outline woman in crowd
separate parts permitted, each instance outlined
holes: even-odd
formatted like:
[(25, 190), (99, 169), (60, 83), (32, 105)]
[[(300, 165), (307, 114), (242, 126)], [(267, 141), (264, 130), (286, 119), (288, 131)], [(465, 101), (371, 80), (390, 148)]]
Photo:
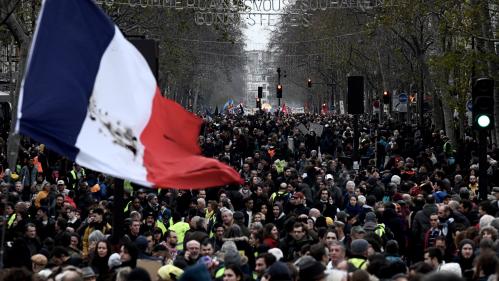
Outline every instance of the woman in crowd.
[(89, 264), (98, 276), (97, 281), (106, 281), (110, 277), (108, 263), (109, 257), (111, 256), (112, 252), (110, 243), (104, 239), (97, 242), (94, 252), (92, 256)]
[(458, 263), (461, 267), (462, 275), (466, 280), (472, 280), (473, 276), (473, 264), (475, 257), (475, 244), (472, 240), (468, 239), (463, 239), (459, 244), (458, 252), (456, 257), (454, 261)]
[(279, 232), (277, 228), (274, 224), (270, 223), (269, 223), (264, 226), (263, 234), (264, 240), (263, 239), (263, 244), (269, 248), (273, 248), (278, 247), (279, 241)]

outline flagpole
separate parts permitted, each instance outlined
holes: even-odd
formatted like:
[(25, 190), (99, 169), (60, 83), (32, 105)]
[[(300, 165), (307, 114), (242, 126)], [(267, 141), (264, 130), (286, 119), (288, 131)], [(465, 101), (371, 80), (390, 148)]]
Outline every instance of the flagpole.
[(113, 204), (112, 225), (112, 229), (111, 242), (114, 247), (119, 245), (124, 234), (123, 224), (124, 220), (124, 179), (114, 178), (114, 199)]

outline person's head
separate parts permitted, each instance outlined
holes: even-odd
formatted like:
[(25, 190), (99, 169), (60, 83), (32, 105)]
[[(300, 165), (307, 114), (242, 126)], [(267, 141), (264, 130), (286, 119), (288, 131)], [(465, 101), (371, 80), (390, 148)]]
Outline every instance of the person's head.
[(305, 236), (306, 233), (305, 228), (302, 223), (295, 223), (293, 226), (293, 238), (296, 240), (302, 240)]
[(233, 224), (234, 219), (233, 218), (233, 212), (230, 210), (226, 208), (224, 209), (223, 209), (221, 213), (222, 217), (222, 222), (223, 220), (224, 225), (229, 225), (229, 226)]
[(109, 242), (106, 240), (102, 240), (97, 243), (95, 251), (96, 251), (95, 255), (101, 258), (108, 257), (109, 257), (111, 253), (111, 248)]
[(472, 240), (468, 239), (465, 239), (461, 241), (459, 245), (459, 255), (466, 259), (469, 259), (473, 257), (474, 253), (474, 243)]
[(178, 238), (177, 234), (173, 231), (169, 230), (166, 234), (165, 236), (166, 238), (166, 243), (172, 247), (176, 247), (178, 242)]
[(435, 243), (434, 247), (439, 249), (443, 254), (446, 252), (447, 247), (446, 242), (446, 238), (443, 236), (439, 236), (435, 238)]
[(220, 240), (224, 237), (225, 231), (225, 229), (223, 225), (221, 224), (215, 224), (214, 228), (215, 230), (215, 237)]
[(265, 225), (264, 228), (263, 232), (264, 238), (270, 237), (276, 240), (279, 239), (279, 232), (277, 228), (274, 224), (270, 223), (269, 223)]
[(301, 205), (305, 203), (305, 197), (303, 193), (301, 192), (297, 192), (292, 195), (291, 200), (290, 202), (296, 205)]
[(326, 188), (322, 188), (320, 191), (320, 201), (325, 202), (328, 200), (330, 195), (328, 189)]
[(120, 258), (122, 263), (129, 263), (135, 267), (134, 264), (136, 262), (138, 255), (139, 251), (135, 244), (134, 244), (130, 242), (122, 245), (120, 249)]
[(214, 248), (210, 240), (209, 239), (205, 239), (201, 244), (201, 255), (204, 256), (212, 256), (214, 252)]
[(36, 254), (31, 257), (32, 265), (32, 269), (34, 273), (38, 273), (39, 272), (47, 266), (48, 261), (47, 257), (41, 254)]
[(56, 197), (56, 204), (58, 207), (62, 207), (64, 202), (64, 195), (60, 194), (59, 193)]
[(269, 253), (265, 253), (260, 255), (256, 258), (255, 265), (255, 271), (260, 278), (265, 272), (272, 264), (276, 262), (276, 257), (273, 255)]
[(278, 204), (274, 205), (272, 209), (274, 217), (277, 218), (279, 217), (282, 211), (282, 207), (281, 209), (280, 205), (276, 205)]
[(438, 208), (438, 216), (440, 220), (447, 220), (445, 219), (449, 218), (450, 214), (451, 211), (449, 206), (447, 205), (439, 205)]
[(133, 220), (130, 225), (129, 228), (130, 228), (130, 232), (131, 234), (136, 236), (139, 235), (140, 231), (141, 222), (138, 220)]
[(42, 207), (37, 210), (36, 218), (39, 220), (46, 220), (48, 217), (48, 209), (46, 207)]
[(354, 195), (353, 195), (349, 197), (349, 202), (350, 206), (356, 206), (357, 204), (357, 197)]
[(480, 229), (480, 238), (483, 239), (489, 239), (493, 241), (495, 241), (496, 240), (498, 236), (498, 232), (495, 228), (490, 226), (487, 226)]
[(198, 194), (198, 198), (201, 198), (206, 199), (206, 190), (202, 189), (203, 190), (199, 190)]
[(201, 246), (199, 242), (195, 240), (191, 240), (186, 243), (186, 251), (190, 252), (189, 253), (189, 259), (194, 260), (195, 260), (199, 257), (201, 248)]
[(329, 252), (330, 258), (333, 264), (333, 265), (337, 265), (337, 264), (345, 259), (346, 250), (345, 247), (342, 242), (340, 242), (337, 240), (330, 243), (329, 248)]
[(94, 223), (101, 223), (103, 219), (104, 211), (102, 209), (98, 208), (97, 208), (93, 210), (90, 215), (91, 221)]
[(489, 249), (487, 249), (482, 251), (481, 250), (480, 254), (477, 259), (476, 264), (476, 276), (489, 276), (496, 273), (496, 269), (499, 262), (499, 261), (495, 252)]
[(315, 260), (324, 264), (325, 265), (326, 265), (329, 259), (329, 250), (325, 244), (321, 243), (316, 243), (318, 244), (315, 244), (310, 247), (310, 256), (312, 256)]
[(327, 246), (331, 245), (333, 241), (337, 241), (338, 240), (336, 232), (332, 230), (327, 230), (324, 237), (324, 240)]
[(225, 266), (225, 268), (223, 277), (223, 281), (242, 281), (243, 279), (243, 273), (240, 267), (234, 264), (229, 264)]
[(432, 269), (437, 269), (440, 264), (442, 263), (443, 259), (443, 254), (441, 250), (437, 248), (433, 247), (431, 247), (427, 249), (424, 254), (424, 262), (432, 266), (434, 268)]
[(56, 246), (52, 251), (51, 255), (52, 257), (52, 263), (57, 266), (61, 265), (69, 258), (69, 254), (67, 250), (64, 247), (60, 246)]
[(35, 239), (37, 234), (37, 232), (35, 224), (31, 223), (27, 223), (25, 227), (25, 236), (30, 239)]
[(430, 216), (430, 226), (433, 228), (437, 228), (439, 225), (439, 218), (437, 214), (436, 213), (432, 213)]
[(70, 234), (70, 247), (75, 249), (79, 248), (80, 238), (79, 234), (75, 232), (74, 232)]
[(352, 255), (356, 256), (360, 256), (367, 257), (368, 255), (369, 243), (364, 239), (355, 239), (357, 240), (353, 240), (351, 244), (351, 251)]

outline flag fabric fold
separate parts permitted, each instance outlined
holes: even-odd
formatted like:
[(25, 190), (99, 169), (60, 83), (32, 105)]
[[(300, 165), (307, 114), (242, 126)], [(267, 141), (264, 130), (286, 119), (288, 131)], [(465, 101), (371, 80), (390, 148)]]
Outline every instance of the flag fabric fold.
[(92, 0), (44, 0), (28, 59), (28, 64), (21, 88), (16, 126), (16, 131), (47, 145), (51, 149), (86, 167), (147, 186), (185, 188), (201, 188), (242, 182), (239, 174), (232, 168), (218, 161), (201, 156), (198, 138), (202, 120), (185, 110), (178, 104), (161, 96), (153, 75), (146, 61), (135, 47), (126, 39), (115, 25)]

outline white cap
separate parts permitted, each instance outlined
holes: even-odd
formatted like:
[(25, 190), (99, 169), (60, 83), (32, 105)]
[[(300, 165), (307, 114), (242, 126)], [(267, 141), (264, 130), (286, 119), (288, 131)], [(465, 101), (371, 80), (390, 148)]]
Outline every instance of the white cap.
[(326, 180), (333, 180), (334, 178), (331, 174), (327, 174), (325, 177)]
[(269, 253), (275, 256), (277, 261), (281, 260), (283, 257), (283, 252), (278, 248), (271, 248), (273, 249), (269, 249), (268, 252)]

